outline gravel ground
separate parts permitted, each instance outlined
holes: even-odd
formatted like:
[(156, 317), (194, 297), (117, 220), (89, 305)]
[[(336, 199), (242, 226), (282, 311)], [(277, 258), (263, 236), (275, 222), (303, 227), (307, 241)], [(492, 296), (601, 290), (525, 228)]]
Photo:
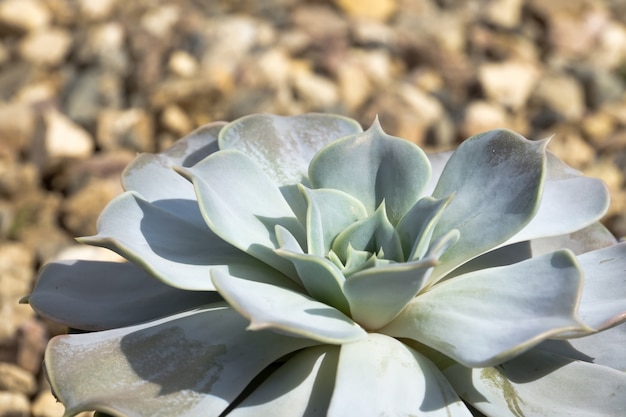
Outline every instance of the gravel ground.
[(430, 149), (448, 149), (472, 134), (494, 127), (509, 127), (535, 140), (555, 134), (550, 147), (572, 166), (605, 180), (614, 198), (605, 222), (617, 236), (626, 236), (626, 194), (624, 186), (626, 156), (626, 2), (617, 0), (320, 0), (161, 0), (0, 0), (0, 315), (0, 417), (61, 417), (64, 408), (55, 402), (41, 373), (42, 353), (48, 338), (65, 330), (36, 317), (29, 308), (16, 302), (30, 291), (38, 269), (47, 261), (64, 258), (106, 259), (111, 254), (74, 245), (73, 236), (94, 234), (96, 217), (106, 203), (121, 191), (118, 178), (122, 169), (138, 152), (153, 152), (164, 148), (195, 127), (214, 120), (229, 120), (249, 113), (266, 112), (293, 114), (312, 111), (341, 113), (356, 118), (367, 126), (377, 114), (386, 131)]

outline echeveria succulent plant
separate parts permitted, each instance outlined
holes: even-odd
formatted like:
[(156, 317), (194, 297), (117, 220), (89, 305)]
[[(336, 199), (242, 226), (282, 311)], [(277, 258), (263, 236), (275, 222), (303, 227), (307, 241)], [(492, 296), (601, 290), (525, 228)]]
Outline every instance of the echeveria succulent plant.
[(128, 264), (80, 261), (51, 263), (43, 270), (29, 302), (42, 316), (87, 332), (54, 337), (44, 359), (51, 386), (70, 416), (87, 409), (127, 417), (190, 416), (455, 416), (618, 416), (626, 411), (626, 327), (620, 324), (626, 319), (626, 243), (620, 243), (598, 222), (608, 208), (608, 193), (602, 181), (584, 177), (546, 150), (547, 141), (530, 141), (509, 130), (493, 130), (467, 139), (453, 152), (428, 155), (412, 143), (386, 135), (376, 121), (365, 133), (355, 121), (340, 116), (312, 114), (289, 117), (256, 115), (200, 128), (161, 154), (142, 154), (123, 172), (124, 193), (110, 203), (99, 218), (97, 235), (81, 241), (111, 249), (128, 259)]

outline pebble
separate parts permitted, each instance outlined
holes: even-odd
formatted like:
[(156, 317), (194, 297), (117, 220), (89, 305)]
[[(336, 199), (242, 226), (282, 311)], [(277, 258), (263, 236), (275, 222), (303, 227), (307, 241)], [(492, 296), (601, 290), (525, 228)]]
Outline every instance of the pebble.
[(4, 25), (15, 28), (19, 30), (27, 32), (42, 28), (48, 25), (52, 18), (51, 14), (42, 1), (38, 0), (5, 0), (0, 3), (0, 25)]
[(44, 113), (44, 117), (46, 126), (45, 143), (45, 147), (48, 157), (53, 160), (61, 158), (86, 158), (91, 155), (94, 149), (94, 145), (93, 140), (90, 134), (80, 126), (54, 108), (50, 108)]
[(487, 22), (505, 28), (511, 29), (519, 25), (522, 11), (523, 0), (496, 0), (494, 1), (490, 1), (486, 3), (482, 11), (482, 15)]
[(171, 72), (176, 75), (180, 77), (190, 77), (196, 74), (199, 68), (199, 64), (196, 58), (189, 53), (185, 51), (181, 50), (175, 50), (171, 55), (168, 62), (168, 67)]
[[(50, 391), (47, 390), (37, 395), (32, 405), (31, 414), (32, 412), (32, 417), (60, 417), (64, 415), (65, 407), (59, 402), (56, 399)], [(83, 414), (88, 414), (86, 413), (80, 413)]]
[(173, 104), (166, 107), (161, 114), (160, 120), (164, 127), (173, 133), (181, 137), (191, 131), (194, 125), (185, 112), (178, 106)]
[(140, 152), (149, 152), (154, 150), (153, 133), (153, 123), (146, 111), (140, 108), (132, 108), (125, 110), (106, 109), (101, 111), (98, 117), (97, 136), (97, 142), (100, 147), (107, 150), (116, 150), (125, 149)]
[(515, 111), (519, 110), (525, 106), (528, 99), (535, 87), (540, 75), (539, 71), (536, 64), (525, 62), (506, 61), (501, 63), (488, 63), (479, 67), (478, 72), (480, 83), (485, 92), (487, 98), (496, 102)]
[(79, 5), (81, 16), (85, 19), (89, 21), (104, 20), (110, 17), (114, 10), (119, 0), (79, 0)]
[(21, 42), (19, 46), (19, 52), (23, 59), (39, 65), (55, 66), (61, 64), (65, 59), (70, 50), (72, 42), (72, 38), (70, 34), (67, 30), (59, 28), (46, 28), (29, 33)]
[(396, 0), (334, 0), (335, 4), (344, 12), (351, 17), (373, 19), (373, 20), (384, 21), (388, 20), (396, 11), (398, 6)]
[(505, 110), (499, 105), (485, 101), (475, 101), (468, 104), (465, 110), (465, 113), (461, 127), (462, 137), (469, 137), (487, 130), (511, 126), (511, 122)]
[(580, 83), (572, 76), (565, 74), (550, 74), (542, 76), (532, 96), (538, 101), (546, 105), (567, 120), (573, 121), (577, 121), (581, 119), (585, 110), (585, 97), (583, 89)]
[(0, 391), (0, 417), (30, 417), (30, 404), (27, 396), (21, 393), (8, 392)]
[(35, 379), (31, 373), (15, 365), (8, 363), (0, 362), (0, 391), (6, 391), (28, 395), (32, 395), (36, 392), (37, 386)]

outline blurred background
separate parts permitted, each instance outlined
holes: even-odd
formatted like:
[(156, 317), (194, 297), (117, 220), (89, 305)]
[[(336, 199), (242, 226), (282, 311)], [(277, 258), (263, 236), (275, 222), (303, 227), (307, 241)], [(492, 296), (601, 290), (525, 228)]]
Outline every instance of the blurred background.
[(42, 352), (49, 337), (64, 330), (37, 318), (29, 307), (16, 303), (32, 289), (37, 270), (48, 261), (63, 258), (109, 259), (112, 254), (76, 245), (72, 237), (94, 234), (97, 216), (107, 202), (120, 192), (120, 171), (138, 152), (157, 152), (199, 125), (216, 120), (230, 120), (251, 113), (295, 114), (312, 111), (341, 113), (357, 119), (367, 128), (377, 114), (385, 130), (433, 151), (452, 148), (466, 137), (491, 128), (509, 127), (534, 140), (554, 135), (550, 148), (569, 164), (591, 176), (603, 178), (611, 190), (612, 204), (604, 223), (618, 236), (626, 236), (626, 194), (623, 189), (626, 160), (626, 0), (613, 0), (169, 0), (0, 0), (0, 417), (61, 417), (63, 410), (50, 393), (41, 371)]

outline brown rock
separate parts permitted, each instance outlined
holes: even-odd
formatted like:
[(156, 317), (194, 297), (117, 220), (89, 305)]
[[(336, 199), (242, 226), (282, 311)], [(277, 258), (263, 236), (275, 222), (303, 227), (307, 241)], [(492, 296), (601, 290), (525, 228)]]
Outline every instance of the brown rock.
[(19, 366), (34, 375), (38, 374), (41, 368), (44, 351), (49, 338), (47, 331), (41, 322), (33, 319), (23, 322), (18, 329), (18, 348), (16, 362)]
[[(50, 391), (47, 390), (40, 393), (35, 399), (33, 403), (31, 412), (33, 417), (61, 417), (64, 415), (65, 407), (59, 402), (56, 399)], [(90, 413), (80, 413), (91, 415)]]
[(109, 109), (104, 110), (98, 115), (97, 142), (101, 148), (108, 150), (115, 150), (126, 149), (141, 152), (149, 152), (154, 150), (153, 131), (153, 123), (151, 118), (144, 109), (137, 108), (132, 109), (120, 110)]
[(0, 363), (0, 391), (7, 391), (15, 393), (21, 393), (26, 395), (30, 395), (36, 393), (37, 385), (35, 379), (31, 373), (17, 366), (10, 363)]
[(546, 105), (565, 119), (571, 121), (577, 121), (581, 119), (584, 113), (585, 109), (584, 91), (581, 85), (575, 78), (568, 75), (556, 73), (545, 76), (541, 78), (533, 95), (534, 99)]
[(509, 116), (503, 108), (496, 104), (484, 101), (473, 101), (466, 107), (464, 117), (461, 128), (462, 137), (469, 137), (474, 135), (491, 129), (511, 127), (512, 123)]

